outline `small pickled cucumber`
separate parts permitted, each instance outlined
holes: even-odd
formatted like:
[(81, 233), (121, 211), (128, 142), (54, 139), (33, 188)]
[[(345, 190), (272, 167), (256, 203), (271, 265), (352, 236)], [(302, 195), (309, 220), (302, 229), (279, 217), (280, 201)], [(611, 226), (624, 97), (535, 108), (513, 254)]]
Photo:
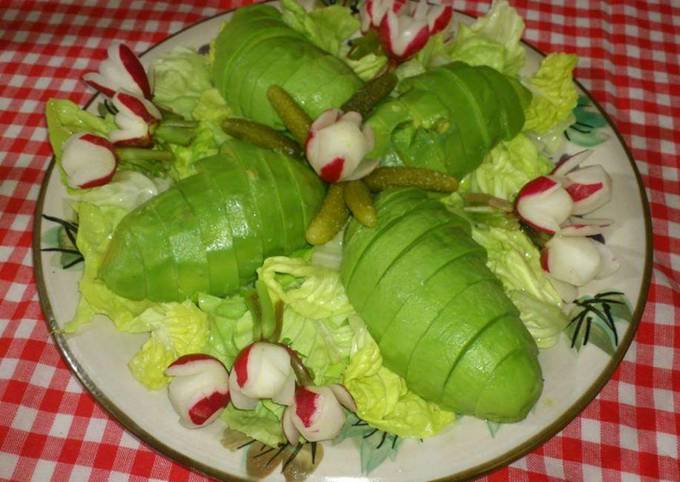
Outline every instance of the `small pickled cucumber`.
[(290, 156), (298, 157), (302, 157), (302, 151), (300, 147), (297, 143), (280, 132), (266, 125), (244, 119), (236, 118), (228, 118), (223, 121), (222, 128), (229, 135), (236, 138), (267, 149), (275, 150)]
[(344, 189), (344, 199), (347, 206), (355, 218), (363, 225), (369, 227), (375, 226), (377, 222), (377, 213), (369, 190), (365, 183), (360, 180), (346, 182)]
[(398, 80), (394, 72), (388, 70), (384, 73), (365, 83), (341, 108), (345, 112), (354, 111), (360, 113), (365, 120), (368, 117), (376, 105), (383, 99), (389, 95), (397, 84)]
[(371, 191), (380, 191), (390, 187), (415, 187), (430, 191), (443, 192), (453, 192), (457, 190), (458, 184), (457, 179), (441, 172), (423, 168), (401, 167), (380, 167), (364, 178), (362, 179)]
[(277, 85), (272, 85), (267, 92), (267, 96), (270, 103), (286, 127), (301, 146), (305, 145), (312, 121), (310, 117), (307, 113), (286, 90)]
[(344, 196), (344, 187), (342, 183), (331, 184), (320, 210), (307, 229), (305, 237), (308, 242), (313, 245), (319, 245), (324, 244), (332, 240), (343, 227), (349, 217), (349, 212), (345, 203)]

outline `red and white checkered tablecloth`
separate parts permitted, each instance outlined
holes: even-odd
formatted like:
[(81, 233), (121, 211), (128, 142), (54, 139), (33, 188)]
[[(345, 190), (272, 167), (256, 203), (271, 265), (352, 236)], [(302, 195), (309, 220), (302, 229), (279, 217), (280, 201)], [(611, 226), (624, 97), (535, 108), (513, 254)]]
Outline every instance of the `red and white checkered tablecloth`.
[[(171, 34), (203, 18), (243, 3), (237, 0), (183, 2), (143, 0), (0, 0), (0, 480), (205, 480), (201, 477), (139, 442), (97, 405), (66, 366), (48, 333), (39, 305), (31, 260), (32, 220), (40, 185), (51, 158), (43, 114), (44, 101), (60, 96), (84, 104), (91, 94), (79, 80), (81, 74), (96, 67), (111, 39), (121, 39), (140, 52)], [(558, 435), (522, 459), (488, 477), (492, 480), (680, 480), (680, 131), (680, 2), (676, 0), (561, 1), (513, 0), (527, 22), (526, 39), (545, 51), (570, 51), (581, 57), (577, 75), (613, 119), (632, 150), (643, 177), (653, 216), (655, 260), (649, 300), (636, 338), (613, 378), (594, 401)], [(455, 0), (455, 8), (477, 15), (487, 10), (488, 1)]]

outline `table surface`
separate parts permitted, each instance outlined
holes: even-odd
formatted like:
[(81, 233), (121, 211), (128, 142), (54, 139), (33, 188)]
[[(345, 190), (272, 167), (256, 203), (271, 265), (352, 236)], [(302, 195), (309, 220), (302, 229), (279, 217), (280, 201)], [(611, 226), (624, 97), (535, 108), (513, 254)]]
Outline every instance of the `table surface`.
[[(0, 480), (102, 480), (119, 479), (204, 480), (201, 476), (159, 454), (128, 433), (94, 401), (69, 370), (48, 333), (39, 304), (31, 261), (32, 219), (41, 183), (51, 158), (43, 114), (44, 101), (53, 97), (67, 98), (83, 105), (93, 93), (78, 79), (84, 71), (95, 69), (111, 40), (122, 40), (139, 52), (192, 23), (238, 5), (240, 1), (203, 2), (74, 0), (0, 0)], [(655, 254), (653, 276), (647, 306), (635, 340), (614, 376), (592, 403), (558, 435), (525, 457), (489, 476), (493, 480), (660, 480), (680, 480), (680, 323), (680, 37), (680, 4), (677, 0), (563, 1), (513, 0), (526, 22), (525, 39), (544, 50), (576, 52), (580, 58), (577, 76), (613, 119), (633, 153), (643, 178), (652, 210)], [(489, 2), (455, 1), (454, 7), (477, 16), (485, 11)]]

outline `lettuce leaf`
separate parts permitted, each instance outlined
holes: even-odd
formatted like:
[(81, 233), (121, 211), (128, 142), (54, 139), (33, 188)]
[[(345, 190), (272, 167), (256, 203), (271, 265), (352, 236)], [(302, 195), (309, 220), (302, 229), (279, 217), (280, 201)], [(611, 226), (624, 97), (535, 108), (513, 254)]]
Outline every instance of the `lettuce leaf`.
[(555, 344), (568, 321), (566, 315), (561, 311), (562, 301), (540, 266), (540, 254), (538, 250), (521, 230), (517, 223), (497, 227), (488, 225), (475, 227), (472, 232), (473, 239), (485, 248), (488, 256), (487, 265), (501, 282), (507, 294), (520, 312), (520, 317), (540, 348), (547, 348)]
[(235, 358), (242, 349), (253, 341), (253, 325), (251, 316), (242, 297), (238, 295), (222, 299), (211, 295), (200, 293), (198, 297), (198, 307), (208, 315), (209, 325), (209, 336), (206, 349), (207, 353), (221, 360), (227, 367), (231, 367)]
[(116, 173), (110, 183), (95, 188), (74, 190), (72, 197), (78, 201), (86, 202), (101, 206), (119, 207), (128, 211), (133, 209), (166, 189), (169, 185), (168, 181), (160, 178), (152, 179), (141, 173), (134, 171), (121, 171)]
[(164, 375), (164, 371), (170, 363), (179, 357), (186, 354), (201, 352), (208, 340), (208, 326), (207, 315), (194, 305), (190, 300), (180, 303), (158, 303), (146, 310), (124, 327), (124, 331), (136, 333), (150, 332), (150, 337), (130, 361), (128, 365), (134, 377), (148, 389), (161, 389), (169, 382), (169, 378)]
[(578, 59), (575, 55), (562, 53), (555, 53), (547, 56), (542, 62), (538, 70), (529, 80), (526, 85), (533, 93), (532, 101), (524, 113), (526, 118), (524, 131), (532, 131), (549, 150), (554, 151), (562, 141), (562, 133), (573, 121), (572, 110), (576, 107), (578, 100), (578, 93), (573, 78), (573, 72), (576, 66)]
[(281, 424), (281, 419), (283, 411), (283, 407), (273, 403), (264, 401), (258, 404), (254, 410), (241, 410), (237, 409), (230, 403), (222, 413), (221, 418), (231, 429), (239, 431), (271, 447), (275, 447), (286, 441), (282, 431)]
[[(346, 295), (337, 271), (320, 266), (315, 266), (300, 258), (269, 257), (258, 270), (258, 275), (268, 288), (274, 301), (279, 299), (301, 316), (314, 320), (321, 320), (334, 316), (345, 317), (354, 313), (354, 309), (349, 302)], [(281, 282), (282, 275), (295, 278), (297, 282), (293, 288), (285, 289)]]
[(449, 55), (452, 60), (458, 60), (473, 65), (487, 65), (508, 75), (517, 76), (525, 61), (525, 49), (520, 42), (524, 29), (524, 22), (515, 9), (509, 5), (506, 0), (499, 0), (494, 2), (490, 10), (470, 26), (461, 25), (454, 40), (449, 47)]
[(354, 398), (358, 408), (357, 415), (374, 427), (404, 437), (422, 438), (434, 435), (454, 420), (455, 414), (442, 410), (435, 404), (427, 402), (408, 390), (405, 381), (382, 365), (382, 357), (377, 344), (367, 335), (361, 348), (352, 356), (343, 377), (343, 382)]
[(318, 47), (334, 55), (339, 55), (344, 42), (360, 29), (360, 21), (354, 16), (349, 8), (338, 5), (333, 5), (308, 11), (295, 0), (282, 0), (281, 4), (283, 21), (290, 27), (304, 35), (309, 41)]
[(117, 128), (111, 116), (104, 118), (99, 117), (83, 110), (76, 104), (69, 100), (63, 99), (51, 99), (47, 101), (45, 110), (49, 139), (55, 156), (58, 162), (61, 156), (61, 147), (65, 140), (72, 135), (76, 133), (87, 132), (107, 137), (109, 132)]
[(517, 220), (496, 212), (481, 212), (465, 211), (462, 197), (459, 193), (455, 193), (441, 200), (447, 208), (470, 220), (472, 224), (472, 238), (486, 249), (487, 255), (487, 266), (501, 282), (505, 292), (520, 312), (520, 317), (540, 348), (548, 348), (555, 344), (568, 321), (562, 310), (563, 302), (540, 266), (540, 252), (522, 230)]
[(170, 172), (172, 179), (179, 180), (197, 173), (196, 163), (200, 159), (217, 154), (221, 146), (228, 138), (217, 122), (209, 121), (200, 121), (195, 131), (195, 136), (192, 141), (188, 146), (183, 146), (175, 144), (167, 144), (165, 147), (173, 153), (174, 159)]
[(75, 332), (83, 325), (88, 322), (97, 314), (107, 315), (113, 322), (118, 330), (125, 331), (126, 326), (136, 317), (153, 304), (151, 302), (129, 300), (114, 293), (98, 278), (98, 272), (112, 233), (117, 224), (128, 211), (122, 207), (99, 205), (88, 202), (80, 202), (73, 205), (78, 215), (79, 226), (76, 244), (84, 259), (84, 271), (79, 286), (81, 296), (74, 319), (67, 323), (64, 328), (64, 332)]
[(554, 167), (550, 160), (540, 153), (535, 143), (525, 135), (520, 134), (511, 140), (499, 143), (487, 156), (481, 165), (474, 171), (465, 176), (461, 181), (459, 191), (464, 192), (482, 192), (507, 200), (513, 200), (520, 189), (529, 181), (539, 176), (549, 173)]
[(211, 75), (208, 58), (191, 49), (183, 47), (177, 47), (154, 62), (153, 68), (154, 90), (154, 102), (161, 107), (188, 119), (192, 119), (192, 114), (203, 92), (212, 88)]

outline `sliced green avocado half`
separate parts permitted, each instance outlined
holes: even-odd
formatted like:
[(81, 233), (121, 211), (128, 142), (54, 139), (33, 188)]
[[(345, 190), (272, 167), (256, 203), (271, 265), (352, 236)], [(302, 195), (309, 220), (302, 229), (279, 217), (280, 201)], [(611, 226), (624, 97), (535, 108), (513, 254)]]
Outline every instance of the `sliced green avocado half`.
[(179, 189), (171, 188), (153, 198), (154, 206), (159, 218), (163, 220), (177, 270), (178, 289), (179, 299), (193, 298), (198, 292), (209, 292), (209, 279), (207, 257), (202, 240), (198, 219)]
[(178, 285), (177, 274), (174, 257), (165, 231), (163, 222), (156, 213), (153, 202), (148, 202), (137, 209), (133, 217), (139, 219), (139, 222), (132, 222), (136, 226), (131, 231), (143, 262), (145, 273), (147, 298), (154, 301), (166, 301), (174, 299), (178, 291)]
[(224, 296), (240, 287), (238, 270), (230, 224), (227, 218), (225, 207), (219, 200), (219, 195), (215, 194), (215, 189), (208, 180), (206, 172), (200, 172), (194, 176), (185, 179), (181, 182), (177, 183), (177, 187), (183, 195), (186, 201), (191, 207), (198, 221), (202, 240), (202, 246), (206, 254), (210, 288), (209, 292), (218, 296)]
[(385, 365), (406, 377), (409, 368), (409, 364), (415, 350), (422, 338), (436, 320), (443, 316), (446, 309), (451, 304), (464, 292), (478, 283), (488, 281), (492, 279), (488, 271), (479, 268), (484, 265), (484, 257), (474, 252), (468, 254), (448, 265), (429, 280), (419, 292), (402, 307), (388, 326), (380, 343)]
[[(483, 248), (475, 243), (461, 231), (460, 226), (453, 224), (445, 224), (428, 232), (428, 236), (422, 238), (420, 243), (413, 247), (389, 268), (367, 300), (364, 306), (364, 315), (377, 321), (371, 325), (370, 332), (376, 342), (380, 342), (383, 335), (403, 305), (411, 302), (412, 296), (421, 294), (431, 277), (453, 261), (474, 253), (483, 256)], [(442, 283), (445, 287), (450, 281)], [(464, 270), (465, 262), (460, 265)], [(445, 289), (455, 290), (452, 286)]]

